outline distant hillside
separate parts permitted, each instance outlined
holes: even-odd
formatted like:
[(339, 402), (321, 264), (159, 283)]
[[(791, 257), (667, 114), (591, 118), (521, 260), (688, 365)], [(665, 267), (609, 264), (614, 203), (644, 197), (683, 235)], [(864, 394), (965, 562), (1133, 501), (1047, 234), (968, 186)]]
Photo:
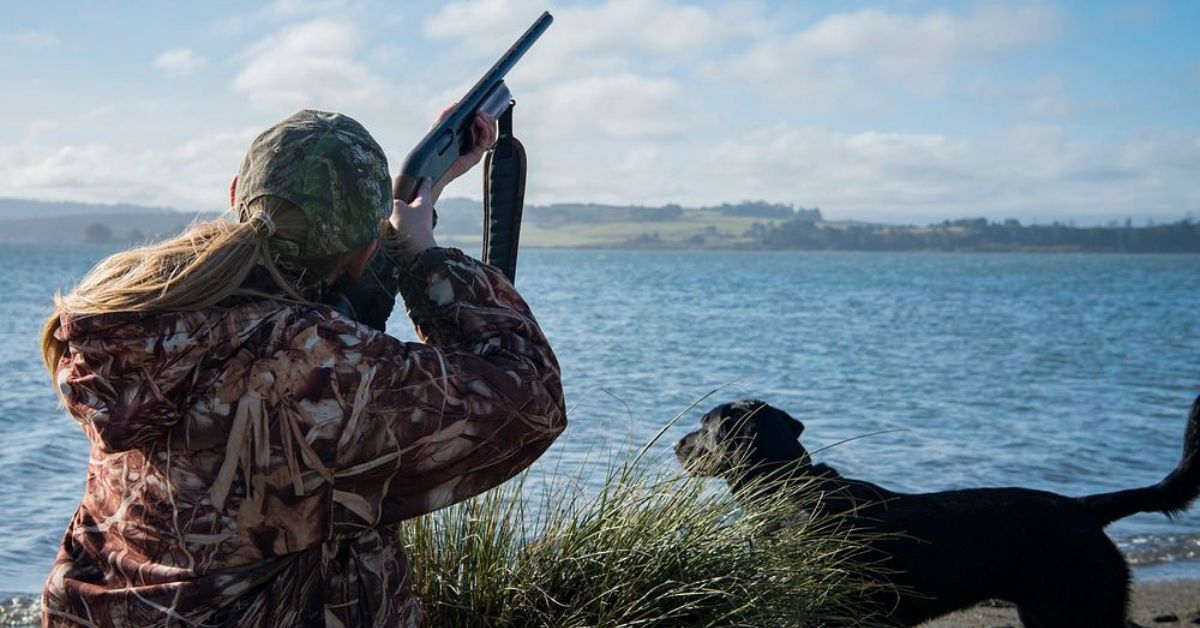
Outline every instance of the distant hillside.
[(187, 214), (180, 212), (162, 212), (72, 215), (8, 220), (0, 219), (0, 243), (81, 242), (127, 242), (134, 243), (154, 240), (179, 233), (191, 222), (198, 218), (215, 218), (219, 214)]
[[(791, 206), (761, 202), (746, 202), (688, 209), (677, 205), (655, 207), (565, 203), (540, 206), (531, 204), (525, 208), (522, 238), (523, 245), (549, 247), (607, 247), (646, 246), (675, 248), (754, 246), (753, 239), (746, 236), (750, 229), (787, 220), (821, 221), (819, 209), (796, 209)], [(157, 207), (71, 203), (44, 203), (0, 198), (0, 242), (139, 242), (176, 234), (195, 218), (214, 218), (217, 214), (185, 213)], [(480, 245), (482, 230), (482, 204), (476, 200), (449, 197), (438, 202), (438, 235), (441, 242), (475, 252)]]
[(143, 215), (155, 213), (179, 214), (177, 210), (161, 207), (144, 206), (128, 204), (103, 204), (60, 201), (41, 201), (24, 199), (0, 198), (0, 222), (26, 218), (47, 218), (61, 216), (109, 216), (125, 214), (136, 214)]
[(754, 234), (760, 248), (798, 250), (918, 251), (991, 251), (1004, 252), (1039, 251), (1129, 253), (1200, 253), (1200, 224), (1187, 219), (1173, 223), (1135, 227), (1128, 220), (1124, 226), (1076, 227), (1055, 223), (1048, 225), (1023, 225), (1014, 219), (993, 223), (984, 218), (946, 220), (926, 227), (849, 223), (807, 223), (791, 221), (758, 228)]
[[(745, 234), (751, 229), (785, 221), (818, 222), (824, 219), (819, 208), (809, 209), (759, 201), (747, 201), (741, 203), (689, 208), (673, 204), (662, 206), (630, 206), (583, 203), (565, 203), (526, 206), (523, 215), (522, 243), (529, 246), (560, 247), (604, 247), (647, 246), (669, 248), (746, 245), (752, 244)], [(457, 242), (476, 244), (482, 233), (482, 207), (479, 201), (458, 198), (439, 201), (439, 235)]]
[[(580, 248), (848, 250), (875, 251), (919, 250), (930, 251), (1085, 251), (1108, 252), (1200, 252), (1200, 224), (1189, 221), (1133, 228), (1132, 224), (1080, 228), (1056, 223), (1048, 225), (1023, 225), (1015, 220), (992, 222), (982, 218), (954, 220), (925, 226), (875, 224), (825, 220), (820, 209), (748, 200), (742, 203), (690, 208), (674, 205), (653, 207), (568, 203), (526, 206), (521, 237), (522, 246)], [(142, 242), (173, 235), (197, 218), (210, 219), (219, 215), (186, 213), (157, 208), (72, 203), (47, 205), (46, 215), (9, 218), (0, 213), (0, 243), (31, 242)], [(452, 197), (439, 202), (438, 241), (475, 253), (480, 249), (482, 229), (482, 210), (480, 201)], [(10, 206), (33, 207), (37, 202), (8, 200)], [(56, 214), (69, 209), (76, 214)]]

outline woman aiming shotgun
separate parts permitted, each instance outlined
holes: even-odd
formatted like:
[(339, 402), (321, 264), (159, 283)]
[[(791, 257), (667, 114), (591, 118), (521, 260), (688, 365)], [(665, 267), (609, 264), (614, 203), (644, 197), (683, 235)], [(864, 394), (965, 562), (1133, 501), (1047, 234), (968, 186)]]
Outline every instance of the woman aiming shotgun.
[[(559, 370), (554, 354), (524, 301), (499, 271), (433, 241), (431, 211), (439, 191), (426, 180), (413, 204), (393, 202), (385, 154), (360, 123), (338, 114), (302, 110), (254, 139), (230, 194), (237, 222), (198, 223), (177, 238), (113, 255), (96, 266), (69, 294), (60, 297), (42, 336), (43, 355), (63, 402), (92, 442), (86, 493), (67, 531), (42, 595), (46, 625), (416, 626), (421, 616), (394, 524), (474, 496), (503, 482), (533, 462), (566, 426)], [(361, 321), (381, 326), (399, 293), (424, 344), (402, 342)], [(472, 168), (496, 136), (491, 119), (477, 117), (474, 149), (457, 160), (443, 184)]]

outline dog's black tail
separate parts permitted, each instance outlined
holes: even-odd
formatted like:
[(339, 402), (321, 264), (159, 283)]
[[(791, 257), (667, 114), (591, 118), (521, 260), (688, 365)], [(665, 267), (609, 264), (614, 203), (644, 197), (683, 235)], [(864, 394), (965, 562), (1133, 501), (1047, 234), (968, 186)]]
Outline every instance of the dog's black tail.
[(1200, 396), (1191, 407), (1187, 424), (1182, 458), (1176, 467), (1163, 481), (1151, 486), (1077, 498), (1091, 512), (1105, 525), (1139, 512), (1161, 512), (1170, 517), (1182, 512), (1200, 495)]

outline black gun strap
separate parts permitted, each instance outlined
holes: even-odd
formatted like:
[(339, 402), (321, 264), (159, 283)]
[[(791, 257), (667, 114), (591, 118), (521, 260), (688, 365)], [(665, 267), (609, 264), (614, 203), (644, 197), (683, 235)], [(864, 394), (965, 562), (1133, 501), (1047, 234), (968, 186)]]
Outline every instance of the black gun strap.
[(526, 179), (526, 155), (523, 146), (512, 134), (512, 116), (516, 101), (512, 101), (500, 118), (498, 140), (486, 157), (484, 167), (484, 242), (483, 261), (502, 270), (510, 281), (514, 281), (516, 267)]

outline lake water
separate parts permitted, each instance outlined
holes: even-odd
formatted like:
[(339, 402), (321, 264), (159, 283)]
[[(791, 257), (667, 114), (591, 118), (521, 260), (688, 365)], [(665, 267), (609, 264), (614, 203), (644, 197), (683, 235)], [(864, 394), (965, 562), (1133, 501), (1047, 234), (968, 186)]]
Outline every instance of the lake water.
[[(1080, 495), (1158, 482), (1179, 458), (1187, 407), (1200, 390), (1200, 256), (1170, 256), (732, 252), (660, 252), (529, 250), (522, 253), (518, 284), (554, 345), (562, 365), (572, 424), (534, 474), (584, 466), (648, 438), (697, 398), (721, 388), (670, 430), (655, 451), (664, 465), (673, 464), (668, 447), (713, 404), (743, 397), (763, 398), (805, 421), (808, 449), (879, 430), (900, 430), (847, 443), (818, 455), (844, 472), (902, 490), (929, 490), (988, 485), (1019, 485)], [(38, 592), (66, 524), (82, 495), (89, 450), (80, 429), (57, 406), (38, 356), (37, 333), (55, 288), (68, 287), (111, 249), (100, 246), (0, 246), (0, 505), (0, 592)], [(1200, 577), (1200, 507), (1174, 520), (1140, 514), (1109, 529), (1145, 577)], [(406, 319), (393, 318), (391, 330), (412, 339)]]

